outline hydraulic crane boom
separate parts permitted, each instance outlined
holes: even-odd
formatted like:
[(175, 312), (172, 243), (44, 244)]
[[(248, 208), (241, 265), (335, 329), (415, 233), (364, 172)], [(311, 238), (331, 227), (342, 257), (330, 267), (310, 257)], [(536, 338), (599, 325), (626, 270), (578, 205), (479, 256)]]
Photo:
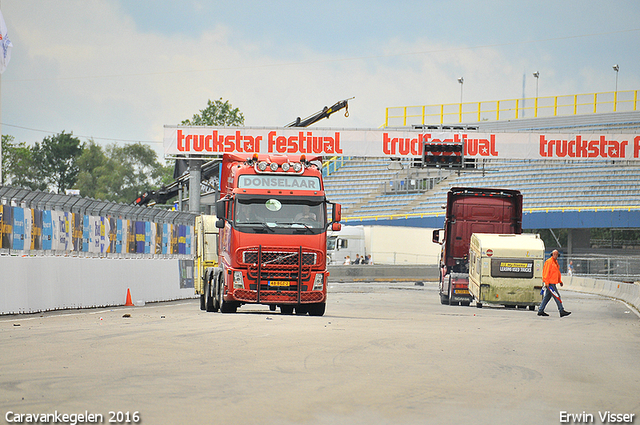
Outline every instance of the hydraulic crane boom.
[(325, 107), (320, 111), (304, 119), (302, 119), (299, 117), (294, 121), (286, 125), (285, 127), (307, 127), (325, 118), (329, 118), (330, 115), (344, 108), (345, 108), (345, 117), (349, 117), (348, 108), (348, 101), (354, 98), (353, 97), (348, 99), (342, 100), (336, 103), (330, 107)]

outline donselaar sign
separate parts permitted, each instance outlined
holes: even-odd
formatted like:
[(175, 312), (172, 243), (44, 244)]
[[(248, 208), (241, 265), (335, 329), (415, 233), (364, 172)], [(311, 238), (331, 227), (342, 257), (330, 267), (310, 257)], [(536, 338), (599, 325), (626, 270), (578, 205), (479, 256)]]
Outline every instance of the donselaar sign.
[(592, 133), (579, 134), (561, 133), (496, 133), (454, 132), (427, 132), (423, 130), (347, 129), (314, 128), (308, 129), (249, 127), (208, 127), (164, 126), (164, 144), (165, 156), (188, 155), (199, 157), (219, 155), (224, 153), (247, 154), (302, 154), (314, 156), (417, 157), (421, 156), (424, 143), (439, 144), (462, 143), (464, 147), (464, 157), (471, 158), (560, 159), (602, 160), (609, 159), (640, 160), (640, 134)]

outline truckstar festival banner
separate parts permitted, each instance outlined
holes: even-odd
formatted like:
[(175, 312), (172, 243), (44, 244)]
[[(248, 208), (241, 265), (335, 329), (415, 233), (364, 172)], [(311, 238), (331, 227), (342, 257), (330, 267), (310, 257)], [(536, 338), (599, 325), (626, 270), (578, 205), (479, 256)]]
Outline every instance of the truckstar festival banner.
[(164, 135), (165, 156), (190, 155), (195, 157), (220, 155), (224, 153), (247, 154), (304, 154), (310, 156), (418, 157), (422, 155), (422, 147), (424, 143), (439, 144), (462, 143), (464, 147), (464, 156), (468, 158), (541, 159), (562, 159), (598, 160), (607, 159), (640, 160), (640, 134), (590, 133), (505, 133), (447, 132), (432, 132), (421, 130), (349, 129), (334, 129), (231, 127), (209, 127), (165, 126)]

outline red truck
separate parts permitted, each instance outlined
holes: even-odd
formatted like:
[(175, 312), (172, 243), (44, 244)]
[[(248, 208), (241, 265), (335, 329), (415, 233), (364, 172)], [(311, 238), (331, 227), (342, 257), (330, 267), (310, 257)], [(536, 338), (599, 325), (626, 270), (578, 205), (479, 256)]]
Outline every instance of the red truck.
[(470, 241), (472, 233), (517, 234), (522, 233), (522, 195), (518, 190), (455, 187), (450, 189), (447, 196), (446, 213), (444, 228), (433, 231), (433, 242), (441, 244), (439, 293), (442, 304), (456, 305), (460, 304), (468, 306), (473, 301), (468, 289), (469, 275), (468, 257)]
[[(208, 273), (205, 298), (223, 313), (234, 313), (240, 305), (252, 303), (268, 305), (273, 312), (278, 306), (283, 314), (307, 314), (320, 317), (325, 313), (328, 275), (326, 264), (327, 229), (340, 230), (341, 205), (326, 201), (319, 157), (307, 157), (300, 155), (255, 154), (249, 158), (234, 154), (224, 154), (220, 174), (220, 199), (216, 205), (217, 227), (219, 231), (218, 248), (218, 267)], [(328, 206), (332, 216), (328, 218)]]

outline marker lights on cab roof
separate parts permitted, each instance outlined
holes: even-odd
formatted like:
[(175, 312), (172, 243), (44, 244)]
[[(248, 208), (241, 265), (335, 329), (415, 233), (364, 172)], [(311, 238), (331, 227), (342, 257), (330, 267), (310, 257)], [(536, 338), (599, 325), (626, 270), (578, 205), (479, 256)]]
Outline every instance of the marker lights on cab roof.
[(254, 162), (254, 169), (259, 173), (269, 173), (271, 172), (281, 174), (302, 174), (304, 170), (304, 163), (300, 162), (286, 162), (279, 164), (276, 162), (269, 162), (264, 160), (259, 162)]

